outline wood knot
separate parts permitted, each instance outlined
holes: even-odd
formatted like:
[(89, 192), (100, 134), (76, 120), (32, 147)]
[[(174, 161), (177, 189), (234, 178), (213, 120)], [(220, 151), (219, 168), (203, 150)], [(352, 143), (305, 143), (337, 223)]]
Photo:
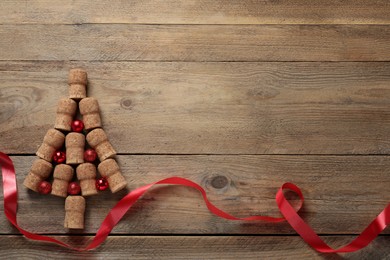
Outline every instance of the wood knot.
[(257, 99), (260, 100), (272, 99), (273, 98), (280, 94), (280, 92), (274, 88), (270, 87), (260, 87), (262, 88), (257, 88), (251, 89), (247, 91), (247, 95), (251, 98)]
[(215, 176), (211, 181), (211, 186), (216, 189), (221, 189), (227, 186), (229, 181), (228, 180), (225, 176), (222, 176), (218, 175), (220, 176)]
[(123, 98), (120, 103), (121, 107), (125, 109), (131, 109), (132, 105), (132, 101), (131, 100), (127, 98)]

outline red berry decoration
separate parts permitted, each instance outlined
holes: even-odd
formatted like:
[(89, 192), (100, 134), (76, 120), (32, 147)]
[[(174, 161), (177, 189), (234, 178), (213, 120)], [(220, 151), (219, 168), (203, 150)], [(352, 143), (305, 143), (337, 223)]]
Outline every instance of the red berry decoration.
[(81, 190), (81, 189), (80, 185), (76, 182), (71, 182), (70, 184), (69, 182), (68, 189), (68, 194), (72, 195), (76, 195), (80, 194)]
[(49, 194), (51, 192), (52, 188), (51, 184), (50, 183), (46, 181), (43, 181), (39, 183), (38, 188), (38, 192), (42, 194)]
[(97, 154), (95, 150), (93, 149), (87, 149), (86, 151), (85, 149), (84, 156), (84, 160), (88, 162), (94, 162), (96, 160), (97, 156)]
[(65, 152), (61, 151), (56, 151), (53, 156), (53, 159), (55, 163), (59, 164), (64, 163), (66, 159), (66, 155)]
[(84, 125), (82, 121), (80, 120), (74, 120), (71, 124), (72, 131), (80, 133), (83, 131), (84, 127)]
[(103, 191), (107, 189), (108, 187), (108, 183), (106, 178), (103, 177), (99, 179), (96, 182), (96, 187), (99, 191)]

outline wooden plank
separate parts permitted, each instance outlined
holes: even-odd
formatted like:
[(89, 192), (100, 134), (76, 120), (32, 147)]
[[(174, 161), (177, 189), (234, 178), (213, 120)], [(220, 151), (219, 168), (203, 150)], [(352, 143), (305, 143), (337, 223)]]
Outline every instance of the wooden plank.
[[(87, 252), (75, 252), (49, 244), (29, 241), (19, 236), (0, 236), (0, 244), (8, 250), (0, 250), (0, 258), (35, 258), (40, 259), (49, 257), (57, 259), (107, 259), (121, 259), (125, 258), (138, 259), (235, 259), (290, 259), (294, 258), (305, 259), (349, 259), (385, 259), (390, 253), (390, 236), (382, 236), (373, 241), (367, 248), (357, 252), (337, 255), (333, 254), (320, 254), (309, 247), (301, 238), (294, 236), (265, 237), (261, 236), (198, 236), (194, 237), (188, 236), (123, 236), (109, 237), (103, 245), (95, 250)], [(327, 236), (323, 239), (332, 245), (345, 245), (355, 237), (349, 236)], [(80, 237), (68, 236), (56, 238), (78, 246), (86, 242), (91, 237)]]
[[(216, 155), (202, 156), (155, 156), (139, 155), (137, 156), (119, 156), (118, 160), (124, 175), (129, 183), (128, 188), (132, 190), (143, 185), (171, 176), (179, 176), (191, 179), (205, 188), (211, 201), (217, 206), (236, 216), (245, 216), (258, 214), (274, 216), (279, 216), (274, 197), (279, 187), (285, 182), (292, 182), (301, 187), (306, 200), (301, 215), (319, 234), (358, 234), (380, 213), (390, 200), (390, 176), (386, 171), (390, 166), (390, 157), (384, 156), (242, 156), (229, 155), (221, 156)], [(286, 223), (275, 224), (259, 222), (247, 223), (223, 220), (211, 214), (206, 208), (198, 192), (184, 187), (159, 187), (147, 193), (124, 218), (114, 230), (115, 234), (277, 234), (294, 234), (292, 228)], [(18, 221), (21, 226), (33, 232), (63, 234), (67, 231), (63, 228), (64, 210), (64, 199), (54, 196), (42, 195), (28, 191), (21, 185), (35, 157), (30, 156), (13, 157), (17, 173), (19, 198)], [(112, 194), (108, 191), (95, 196), (87, 198), (86, 229), (75, 233), (95, 233), (108, 212), (127, 192)], [(7, 234), (17, 233), (6, 220), (4, 214), (0, 214), (0, 233)], [(291, 193), (292, 204), (296, 204), (295, 197)], [(388, 228), (384, 233), (390, 234)], [(0, 197), (1, 205), (4, 198)]]
[(372, 1), (356, 0), (341, 1), (333, 0), (328, 1), (314, 0), (253, 1), (249, 0), (184, 1), (169, 0), (165, 1), (100, 1), (92, 3), (85, 0), (73, 2), (56, 0), (48, 2), (43, 0), (35, 1), (23, 4), (15, 0), (0, 2), (0, 24), (23, 23), (67, 24), (72, 23), (132, 23), (155, 24), (320, 24), (390, 24), (390, 6), (387, 0)]
[(0, 60), (83, 60), (122, 61), (126, 60), (183, 61), (390, 61), (390, 31), (388, 26), (382, 25), (263, 25), (156, 25), (100, 24), (83, 24), (81, 25), (0, 25), (0, 45), (3, 49), (0, 53)]
[(69, 68), (80, 66), (86, 68), (89, 74), (89, 95), (99, 99), (104, 127), (118, 153), (232, 154), (389, 154), (390, 148), (388, 133), (390, 126), (390, 115), (388, 107), (390, 100), (390, 63), (383, 62), (363, 63), (249, 63), (206, 63), (112, 62), (108, 63), (94, 62), (0, 62), (0, 150), (9, 153), (34, 154), (48, 129), (54, 125), (56, 107), (59, 97), (67, 95), (67, 76)]

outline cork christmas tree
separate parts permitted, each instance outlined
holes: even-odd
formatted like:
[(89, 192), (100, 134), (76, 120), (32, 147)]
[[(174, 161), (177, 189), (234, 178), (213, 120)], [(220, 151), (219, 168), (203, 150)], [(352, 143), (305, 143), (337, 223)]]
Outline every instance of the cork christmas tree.
[(58, 103), (54, 127), (48, 130), (44, 137), (43, 142), (36, 153), (38, 157), (33, 163), (23, 183), (25, 187), (39, 193), (52, 195), (65, 198), (64, 217), (64, 227), (71, 229), (84, 229), (84, 214), (86, 206), (85, 196), (97, 195), (99, 191), (109, 188), (114, 193), (125, 188), (127, 184), (126, 180), (121, 173), (119, 166), (115, 158), (116, 152), (102, 127), (99, 105), (97, 99), (87, 96), (87, 73), (81, 69), (71, 69), (69, 75), (69, 97), (61, 98)]

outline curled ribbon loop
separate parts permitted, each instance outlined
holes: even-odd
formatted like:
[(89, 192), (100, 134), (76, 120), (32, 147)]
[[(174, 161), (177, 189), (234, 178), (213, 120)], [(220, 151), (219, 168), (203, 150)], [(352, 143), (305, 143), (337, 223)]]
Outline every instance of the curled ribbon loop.
[[(172, 185), (179, 185), (193, 188), (197, 190), (201, 193), (204, 200), (209, 211), (219, 217), (229, 220), (254, 221), (280, 222), (286, 220), (297, 233), (311, 246), (319, 252), (328, 253), (353, 252), (365, 247), (383, 231), (390, 222), (390, 202), (387, 206), (358, 237), (349, 244), (339, 249), (333, 249), (329, 247), (297, 213), (302, 206), (304, 201), (303, 195), (300, 189), (295, 185), (291, 183), (286, 183), (276, 192), (276, 202), (284, 218), (279, 218), (264, 216), (254, 216), (239, 218), (231, 215), (213, 205), (208, 199), (205, 190), (199, 185), (187, 179), (179, 177), (170, 177), (138, 188), (129, 193), (118, 202), (109, 212), (103, 221), (94, 238), (86, 247), (80, 248), (74, 247), (51, 237), (37, 234), (29, 232), (21, 228), (17, 223), (17, 189), (15, 171), (12, 161), (6, 154), (0, 152), (0, 160), (3, 182), (4, 204), (4, 211), (7, 218), (24, 236), (30, 239), (54, 243), (74, 250), (81, 251), (91, 250), (97, 247), (103, 243), (111, 231), (140, 197), (155, 185), (167, 184)], [(294, 209), (284, 196), (283, 190), (290, 190), (296, 193), (300, 199), (300, 203), (297, 210)]]

